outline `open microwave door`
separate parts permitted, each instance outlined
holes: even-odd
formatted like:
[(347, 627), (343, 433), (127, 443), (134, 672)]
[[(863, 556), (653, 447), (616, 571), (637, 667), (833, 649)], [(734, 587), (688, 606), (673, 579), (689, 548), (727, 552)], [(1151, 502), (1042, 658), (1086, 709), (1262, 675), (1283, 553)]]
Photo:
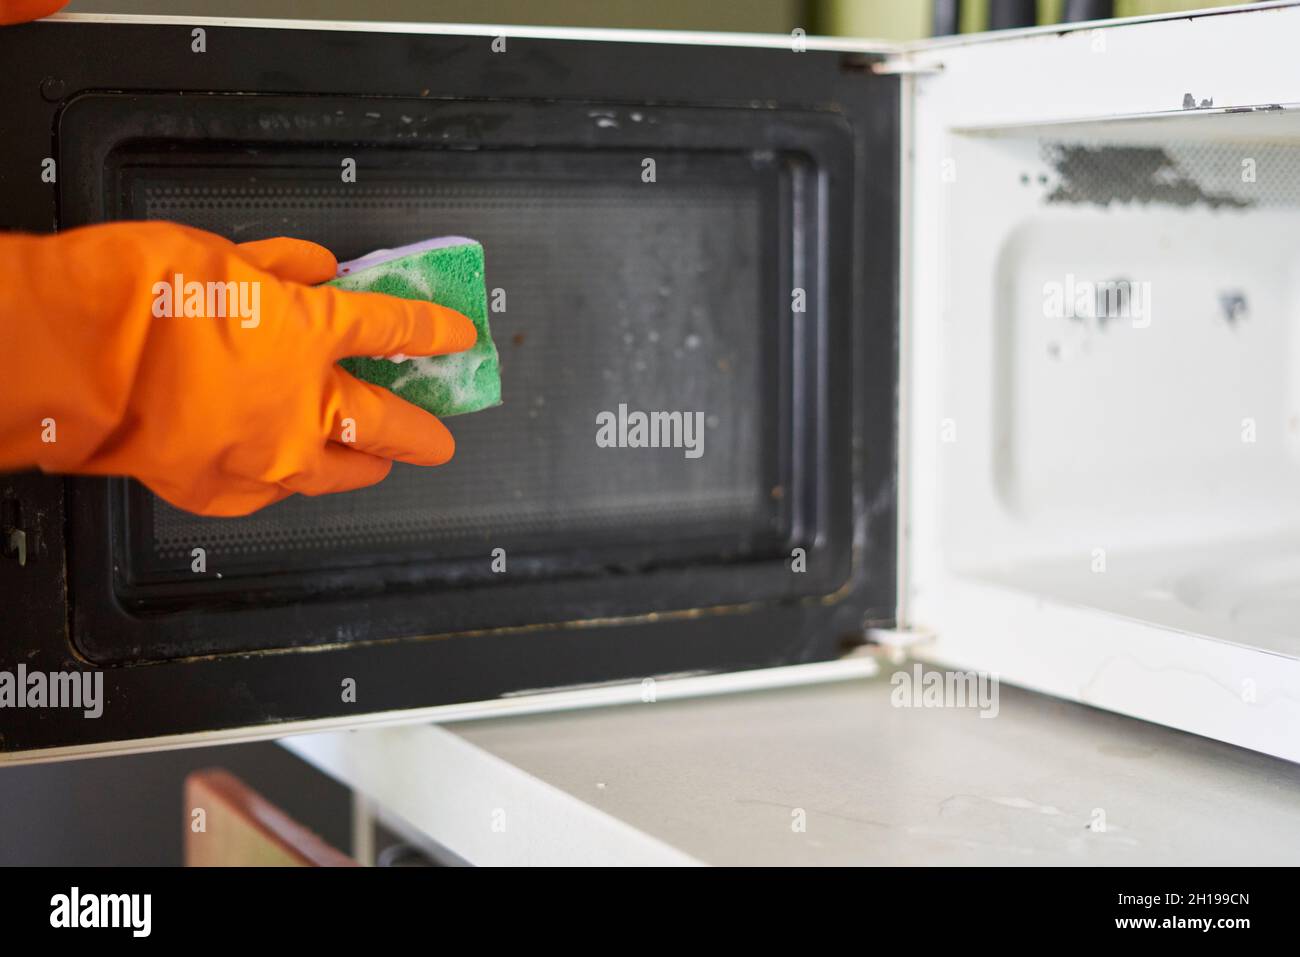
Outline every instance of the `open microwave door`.
[[(0, 759), (46, 757), (433, 716), (434, 709), (670, 675), (706, 675), (833, 660), (874, 625), (892, 626), (896, 607), (896, 435), (899, 79), (871, 72), (885, 53), (852, 41), (497, 28), (68, 16), (0, 31), (1, 91), (14, 141), (0, 156), (1, 227), (43, 232), (120, 219), (171, 219), (244, 241), (288, 234), (326, 244), (340, 260), (450, 232), (484, 242), (487, 285), (508, 307), (491, 318), (502, 356), (504, 405), (455, 422), (457, 459), (437, 470), (398, 466), (381, 486), (342, 495), (292, 499), (242, 519), (195, 519), (130, 482), (23, 474), (0, 479), (5, 540), (24, 543), (0, 559), (5, 624), (0, 673), (102, 681), (102, 713), (34, 705), (0, 711)], [(598, 447), (597, 415), (682, 408), (703, 423), (708, 449)]]
[(904, 336), (900, 618), (926, 638), (917, 651), (938, 663), (990, 671), (1020, 685), (1300, 761), (1300, 78), (1293, 65), (1300, 10), (1290, 6), (926, 44), (908, 55), (911, 153)]

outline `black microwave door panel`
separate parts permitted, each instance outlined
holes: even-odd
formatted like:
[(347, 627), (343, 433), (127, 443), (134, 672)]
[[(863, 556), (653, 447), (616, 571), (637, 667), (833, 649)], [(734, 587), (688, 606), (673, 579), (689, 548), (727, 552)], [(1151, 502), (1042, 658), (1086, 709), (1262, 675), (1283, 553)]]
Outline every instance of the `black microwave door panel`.
[[(324, 242), (342, 258), (438, 234), (465, 233), (485, 242), (489, 286), (505, 290), (507, 309), (491, 316), (503, 366), (504, 406), (452, 421), (458, 457), (442, 470), (399, 468), (380, 487), (342, 496), (291, 500), (243, 520), (200, 519), (169, 506), (132, 481), (0, 475), (0, 522), (26, 533), (27, 564), (0, 556), (1, 669), (102, 673), (106, 700), (102, 717), (39, 708), (0, 711), (0, 753), (93, 744), (467, 702), (546, 688), (826, 660), (895, 615), (898, 80), (870, 73), (867, 57), (826, 51), (510, 37), (502, 54), (489, 37), (205, 25), (205, 53), (193, 52), (195, 24), (35, 23), (0, 31), (6, 150), (0, 152), (0, 228), (45, 232), (113, 219), (174, 219), (242, 240), (289, 234)], [(699, 461), (596, 449), (594, 413), (629, 406), (703, 410), (710, 417)], [(188, 561), (192, 546), (207, 550), (209, 573), (196, 576)], [(506, 549), (509, 574), (491, 572), (492, 549)], [(341, 182), (341, 159), (356, 160), (357, 182)], [(790, 310), (793, 289), (803, 289), (806, 312)]]

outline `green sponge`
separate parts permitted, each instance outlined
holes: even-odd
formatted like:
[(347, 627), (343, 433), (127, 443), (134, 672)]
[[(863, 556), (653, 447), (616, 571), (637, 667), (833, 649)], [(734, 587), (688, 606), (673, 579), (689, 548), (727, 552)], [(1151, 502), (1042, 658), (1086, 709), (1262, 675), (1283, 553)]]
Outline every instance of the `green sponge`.
[(466, 352), (440, 356), (417, 357), (399, 361), (359, 357), (342, 360), (341, 365), (357, 378), (386, 388), (410, 402), (440, 417), (472, 412), (502, 404), (498, 354), (488, 324), (483, 248), (477, 241), (455, 236), (435, 239), (390, 250), (381, 250), (340, 265), (337, 278), (328, 283), (346, 290), (377, 292), (409, 299), (430, 301), (462, 313), (472, 320), (479, 334), (475, 346)]

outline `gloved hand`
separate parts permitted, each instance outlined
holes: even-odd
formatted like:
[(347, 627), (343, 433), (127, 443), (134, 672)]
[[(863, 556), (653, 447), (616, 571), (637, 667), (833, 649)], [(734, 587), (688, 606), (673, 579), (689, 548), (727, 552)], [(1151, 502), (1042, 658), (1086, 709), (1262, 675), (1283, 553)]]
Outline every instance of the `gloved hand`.
[(66, 5), (69, 0), (0, 0), (0, 25), (8, 25), (26, 22), (48, 16), (56, 12)]
[(313, 495), (359, 488), (384, 479), (393, 459), (423, 465), (444, 464), (455, 451), (452, 436), (437, 418), (379, 387), (356, 380), (335, 364), (339, 358), (361, 355), (429, 355), (463, 351), (477, 340), (473, 323), (457, 312), (427, 303), (311, 285), (334, 277), (337, 262), (329, 251), (310, 242), (281, 238), (238, 245), (200, 230), (161, 222), (126, 222), (76, 229), (50, 236), (0, 235), (0, 350), (5, 366), (0, 412), (0, 470), (37, 466), (46, 471), (135, 477), (172, 504), (200, 514), (232, 516), (248, 513), (297, 492)]

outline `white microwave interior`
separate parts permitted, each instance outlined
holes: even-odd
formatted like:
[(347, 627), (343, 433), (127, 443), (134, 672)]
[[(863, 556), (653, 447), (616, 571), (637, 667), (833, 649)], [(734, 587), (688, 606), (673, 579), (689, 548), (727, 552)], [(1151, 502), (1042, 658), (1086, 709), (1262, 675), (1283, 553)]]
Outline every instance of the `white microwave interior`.
[(964, 577), (1033, 592), (1045, 598), (1294, 657), (1300, 650), (1300, 407), (1300, 122), (1291, 111), (1273, 109), (962, 131), (951, 136), (956, 168), (944, 241), (952, 277), (941, 308), (942, 389), (938, 455), (942, 549), (950, 570)]

